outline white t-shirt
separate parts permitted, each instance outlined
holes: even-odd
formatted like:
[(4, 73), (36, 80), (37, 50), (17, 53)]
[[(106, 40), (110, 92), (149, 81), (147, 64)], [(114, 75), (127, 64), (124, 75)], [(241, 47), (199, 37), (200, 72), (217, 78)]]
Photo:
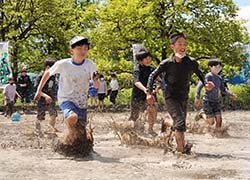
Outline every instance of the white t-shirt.
[(110, 88), (111, 86), (112, 91), (115, 91), (119, 89), (119, 87), (117, 79), (112, 79), (110, 83)]
[(107, 85), (105, 80), (99, 80), (99, 83), (98, 94), (106, 94), (107, 92)]
[(59, 104), (60, 104), (66, 101), (70, 101), (74, 103), (80, 108), (87, 108), (87, 98), (89, 86), (89, 80), (92, 79), (93, 73), (96, 72), (96, 68), (94, 63), (92, 61), (85, 59), (83, 63), (81, 64), (75, 64), (72, 59), (73, 58), (67, 58), (69, 59), (64, 59), (56, 62), (49, 70), (50, 77), (51, 75), (60, 74), (59, 83), (58, 96), (58, 100)]
[(11, 100), (9, 101), (14, 101), (16, 92), (16, 85), (15, 84), (11, 85), (12, 84), (6, 84), (4, 88), (3, 95), (4, 93), (4, 98), (7, 99)]

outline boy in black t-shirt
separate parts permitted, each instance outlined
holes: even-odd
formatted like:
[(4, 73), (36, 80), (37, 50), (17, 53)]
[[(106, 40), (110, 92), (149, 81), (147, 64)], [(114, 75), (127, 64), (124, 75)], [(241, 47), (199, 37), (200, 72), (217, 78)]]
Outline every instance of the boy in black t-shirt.
[(138, 63), (135, 68), (134, 73), (134, 83), (132, 91), (131, 104), (131, 114), (129, 120), (135, 121), (139, 118), (140, 112), (145, 112), (143, 111), (147, 110), (148, 128), (148, 133), (152, 135), (156, 135), (156, 134), (153, 130), (154, 122), (157, 116), (156, 103), (150, 104), (152, 105), (147, 105), (146, 97), (147, 91), (147, 90), (146, 86), (148, 81), (149, 75), (153, 72), (154, 68), (151, 63), (152, 63), (152, 57), (150, 53), (145, 50), (140, 50), (138, 54), (136, 56)]
[(186, 36), (182, 33), (177, 33), (170, 36), (170, 48), (174, 51), (174, 55), (168, 59), (164, 60), (160, 64), (150, 75), (147, 87), (148, 87), (147, 101), (150, 105), (154, 103), (154, 96), (150, 95), (152, 94), (154, 81), (161, 73), (165, 73), (164, 79), (167, 85), (165, 92), (165, 102), (167, 110), (174, 122), (173, 124), (173, 128), (175, 131), (175, 137), (177, 144), (177, 151), (183, 153), (189, 154), (191, 149), (191, 144), (185, 144), (184, 132), (186, 131), (186, 123), (187, 105), (191, 76), (194, 72), (203, 83), (207, 90), (211, 90), (214, 86), (212, 82), (205, 82), (204, 76), (199, 68), (199, 64), (195, 61), (190, 59), (186, 54)]
[[(46, 98), (42, 97), (38, 100), (37, 109), (37, 120), (35, 124), (36, 131), (41, 132), (41, 121), (45, 120), (45, 115), (46, 111), (48, 111), (50, 116), (49, 127), (53, 134), (54, 133), (59, 131), (55, 128), (56, 119), (57, 115), (57, 111), (55, 106), (57, 93), (57, 83), (56, 78), (55, 76), (51, 76), (43, 88), (42, 91), (47, 94), (52, 98), (52, 102), (48, 104), (45, 99)], [(47, 58), (45, 61), (45, 71), (49, 69), (56, 61), (55, 59), (51, 58)], [(35, 82), (34, 87), (36, 90), (41, 80), (44, 73), (44, 71), (42, 71), (36, 79)]]

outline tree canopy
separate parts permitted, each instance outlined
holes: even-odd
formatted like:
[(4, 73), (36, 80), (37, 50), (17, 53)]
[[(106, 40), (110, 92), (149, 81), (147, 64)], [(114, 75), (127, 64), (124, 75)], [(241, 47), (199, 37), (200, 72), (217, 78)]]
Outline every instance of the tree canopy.
[(178, 32), (183, 32), (187, 35), (189, 55), (197, 58), (204, 56), (216, 56), (220, 58), (227, 68), (236, 68), (240, 66), (241, 62), (241, 50), (234, 44), (237, 42), (248, 43), (249, 39), (248, 34), (242, 23), (236, 19), (238, 7), (234, 4), (232, 0), (153, 0), (149, 1), (143, 0), (114, 0), (98, 1), (80, 0), (76, 1), (68, 0), (1, 0), (1, 16), (0, 14), (1, 41), (9, 41), (12, 46), (11, 50), (13, 71), (16, 76), (22, 66), (28, 67), (30, 71), (37, 72), (43, 68), (43, 59), (49, 55), (58, 59), (70, 56), (68, 43), (69, 39), (75, 35), (80, 35), (88, 36), (91, 40), (91, 47), (89, 58), (94, 60), (99, 70), (106, 74), (114, 72), (118, 73), (119, 78), (129, 81), (132, 72), (133, 64), (132, 58), (131, 45), (135, 43), (143, 43), (146, 47), (152, 53), (155, 60), (155, 64), (171, 55), (171, 51), (168, 38), (171, 33)]

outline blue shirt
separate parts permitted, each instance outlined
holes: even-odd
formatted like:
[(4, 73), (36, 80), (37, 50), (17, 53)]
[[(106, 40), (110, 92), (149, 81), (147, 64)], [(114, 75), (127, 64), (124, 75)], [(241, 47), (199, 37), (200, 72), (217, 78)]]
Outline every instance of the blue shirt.
[[(205, 93), (203, 97), (203, 100), (213, 102), (218, 102), (219, 100), (219, 93), (220, 91), (222, 96), (229, 95), (231, 94), (225, 87), (224, 83), (222, 79), (219, 75), (215, 75), (210, 72), (208, 73), (207, 73), (205, 77), (206, 81), (212, 81), (214, 83), (215, 87), (211, 90), (210, 91), (206, 90), (205, 89)], [(203, 87), (204, 86), (202, 82), (199, 82), (198, 86), (197, 84), (196, 94), (196, 98), (199, 99), (200, 99), (200, 94), (201, 90)]]

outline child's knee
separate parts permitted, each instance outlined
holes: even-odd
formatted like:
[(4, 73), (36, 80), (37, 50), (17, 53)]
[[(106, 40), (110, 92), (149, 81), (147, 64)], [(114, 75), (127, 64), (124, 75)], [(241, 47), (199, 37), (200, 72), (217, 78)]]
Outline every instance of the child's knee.
[(214, 125), (215, 121), (214, 118), (207, 118), (206, 122), (210, 125)]
[(73, 127), (74, 127), (77, 122), (78, 118), (78, 115), (75, 113), (73, 113), (69, 115), (66, 120), (68, 125), (68, 126)]

